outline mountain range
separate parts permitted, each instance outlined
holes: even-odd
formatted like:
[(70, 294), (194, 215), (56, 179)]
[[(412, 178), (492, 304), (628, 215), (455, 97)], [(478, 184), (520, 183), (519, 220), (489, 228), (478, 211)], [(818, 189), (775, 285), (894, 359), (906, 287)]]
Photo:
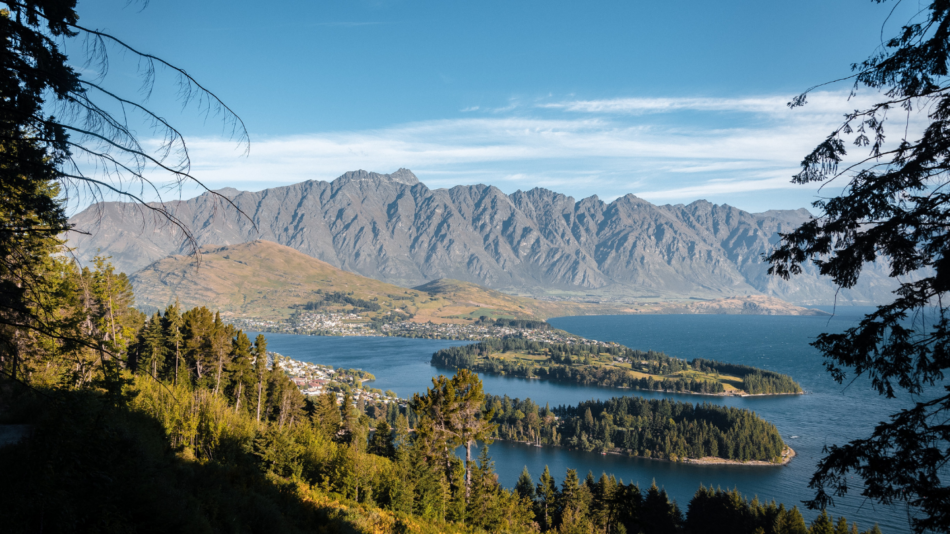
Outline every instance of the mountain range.
[[(737, 295), (767, 295), (803, 305), (828, 304), (836, 301), (835, 287), (811, 266), (789, 282), (768, 276), (762, 258), (779, 240), (778, 233), (790, 231), (812, 216), (807, 210), (774, 210), (758, 214), (700, 200), (684, 205), (656, 205), (630, 194), (606, 203), (595, 196), (580, 200), (542, 188), (505, 194), (493, 185), (461, 185), (446, 189), (430, 189), (410, 171), (403, 168), (389, 175), (356, 170), (331, 181), (311, 181), (249, 193), (229, 188), (216, 191), (230, 199), (242, 214), (208, 192), (192, 199), (166, 203), (166, 208), (189, 228), (197, 244), (222, 246), (264, 240), (282, 244), (341, 269), (404, 287), (413, 287), (446, 277), (516, 294), (590, 300), (649, 300), (693, 297), (710, 298)], [(89, 234), (72, 234), (69, 242), (83, 262), (99, 254), (109, 255), (118, 269), (132, 274), (169, 255), (191, 252), (184, 231), (136, 204), (106, 201), (92, 206), (70, 219), (76, 228)], [(869, 265), (856, 288), (837, 294), (837, 303), (865, 304), (887, 300), (895, 286), (881, 265)]]

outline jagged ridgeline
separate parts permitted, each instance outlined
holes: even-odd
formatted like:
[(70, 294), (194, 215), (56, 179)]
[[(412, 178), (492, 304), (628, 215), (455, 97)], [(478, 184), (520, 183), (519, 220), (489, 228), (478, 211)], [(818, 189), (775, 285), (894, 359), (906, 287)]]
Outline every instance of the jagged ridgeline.
[(614, 343), (589, 342), (583, 343), (554, 343), (531, 341), (520, 337), (484, 341), (470, 345), (446, 348), (434, 353), (431, 360), (433, 365), (451, 368), (463, 368), (485, 373), (598, 386), (702, 394), (744, 394), (757, 395), (802, 393), (801, 387), (789, 376), (748, 366), (731, 364), (698, 358), (691, 361), (673, 357), (661, 352), (636, 350)]
[(529, 399), (522, 400), (488, 395), (485, 405), (494, 409), (493, 421), (499, 425), (495, 434), (501, 439), (524, 441), (588, 451), (612, 452), (657, 459), (697, 459), (713, 457), (736, 461), (779, 461), (786, 447), (775, 426), (747, 410), (704, 403), (696, 404), (666, 400), (649, 400), (638, 397), (618, 397), (603, 401), (587, 401), (575, 406), (561, 406), (553, 409), (540, 407)]

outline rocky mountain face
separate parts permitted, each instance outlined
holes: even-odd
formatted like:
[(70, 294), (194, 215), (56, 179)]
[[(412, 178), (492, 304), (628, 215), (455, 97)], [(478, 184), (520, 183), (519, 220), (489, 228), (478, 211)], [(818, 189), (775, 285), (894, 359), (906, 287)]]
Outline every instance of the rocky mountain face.
[[(811, 270), (789, 282), (767, 276), (762, 257), (778, 239), (777, 232), (788, 232), (811, 216), (806, 210), (749, 213), (727, 205), (716, 205), (701, 200), (688, 204), (657, 206), (630, 194), (607, 203), (594, 196), (580, 200), (541, 188), (506, 195), (493, 186), (477, 185), (430, 190), (405, 168), (392, 174), (352, 171), (330, 182), (312, 181), (255, 192), (222, 190), (247, 217), (210, 194), (166, 205), (186, 225), (199, 245), (232, 245), (260, 239), (280, 243), (347, 271), (407, 287), (446, 277), (522, 294), (604, 298), (717, 297), (735, 295), (765, 294), (801, 304), (828, 304), (835, 300), (834, 286)], [(84, 262), (99, 253), (110, 255), (118, 268), (131, 273), (169, 255), (190, 252), (184, 231), (132, 204), (102, 202), (75, 216), (71, 222), (91, 235), (72, 234), (70, 243)], [(888, 300), (894, 285), (879, 266), (867, 268), (858, 288), (838, 294), (838, 303), (867, 303)]]

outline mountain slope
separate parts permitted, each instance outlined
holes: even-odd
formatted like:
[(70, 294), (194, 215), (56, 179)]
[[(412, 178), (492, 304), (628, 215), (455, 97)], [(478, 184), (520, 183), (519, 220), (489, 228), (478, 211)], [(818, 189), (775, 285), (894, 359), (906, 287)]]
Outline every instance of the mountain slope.
[[(777, 240), (777, 232), (788, 232), (810, 217), (805, 210), (749, 213), (730, 206), (697, 201), (687, 205), (657, 206), (629, 194), (606, 204), (595, 196), (580, 200), (541, 188), (506, 195), (493, 186), (477, 185), (431, 190), (406, 169), (388, 175), (360, 171), (350, 172), (331, 182), (312, 181), (255, 192), (223, 191), (251, 220), (224, 206), (209, 193), (168, 206), (192, 230), (199, 245), (228, 245), (263, 239), (285, 245), (341, 269), (408, 288), (446, 277), (509, 292), (577, 298), (636, 300), (766, 294), (801, 304), (828, 303), (835, 299), (834, 287), (811, 268), (788, 283), (768, 276), (761, 258)], [(183, 232), (126, 203), (105, 203), (91, 207), (71, 220), (79, 228), (93, 232), (70, 239), (82, 260), (89, 260), (100, 249), (121, 269), (131, 273), (170, 254), (189, 252)], [(894, 285), (880, 266), (870, 266), (856, 289), (838, 294), (838, 303), (885, 301)]]
[[(440, 280), (415, 289), (408, 289), (344, 271), (285, 246), (264, 240), (236, 245), (204, 248), (198, 264), (194, 257), (177, 255), (164, 258), (135, 273), (131, 278), (139, 304), (163, 308), (177, 299), (186, 308), (206, 306), (230, 316), (279, 317), (288, 315), (294, 307), (321, 300), (326, 293), (342, 292), (353, 298), (376, 303), (381, 307), (378, 311), (360, 313), (369, 318), (386, 315), (393, 310), (408, 312), (419, 322), (472, 322), (482, 315), (540, 319), (560, 315), (579, 315), (601, 313), (624, 313), (626, 308), (564, 302), (548, 302), (508, 295), (469, 283), (450, 280)], [(349, 308), (349, 306), (330, 306), (329, 310)]]

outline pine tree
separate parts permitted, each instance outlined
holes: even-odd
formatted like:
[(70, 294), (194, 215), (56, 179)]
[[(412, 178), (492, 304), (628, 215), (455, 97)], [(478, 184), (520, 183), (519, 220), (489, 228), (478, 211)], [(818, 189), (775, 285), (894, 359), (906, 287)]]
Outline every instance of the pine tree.
[(162, 318), (157, 311), (150, 319), (146, 327), (142, 330), (140, 346), (141, 346), (141, 355), (140, 360), (137, 365), (139, 372), (144, 372), (158, 379), (164, 369), (166, 352), (166, 342), (162, 325)]
[(525, 466), (514, 488), (517, 493), (523, 498), (533, 501), (535, 493), (534, 483), (528, 471), (527, 466)]
[(557, 504), (559, 500), (559, 496), (555, 480), (551, 474), (547, 465), (546, 465), (537, 485), (536, 494), (538, 499), (536, 503), (536, 516), (543, 531), (550, 530), (555, 527), (557, 510)]
[(260, 423), (261, 417), (262, 404), (264, 395), (264, 386), (267, 368), (267, 345), (266, 338), (260, 333), (256, 338), (253, 351), (253, 355), (255, 359), (254, 366), (254, 372), (257, 378), (256, 407), (256, 420)]
[(654, 481), (644, 500), (641, 521), (645, 531), (660, 534), (674, 534), (681, 523), (681, 515), (675, 503), (670, 501), (666, 492), (658, 488)]
[(166, 348), (169, 354), (174, 354), (175, 359), (173, 383), (177, 385), (179, 378), (179, 369), (181, 358), (181, 349), (183, 338), (181, 330), (183, 322), (179, 304), (176, 298), (175, 304), (167, 306), (162, 321), (162, 325), (167, 346)]
[(314, 409), (312, 417), (312, 422), (314, 426), (322, 435), (328, 439), (335, 439), (341, 428), (341, 412), (338, 406), (335, 394), (328, 392), (318, 395), (314, 403)]
[(834, 534), (835, 529), (831, 518), (828, 514), (826, 510), (822, 510), (821, 514), (814, 520), (809, 530), (809, 534)]
[(249, 338), (243, 331), (239, 330), (232, 340), (229, 360), (227, 371), (231, 385), (230, 396), (235, 405), (235, 411), (240, 410), (242, 401), (249, 397), (248, 393), (253, 389), (255, 382), (252, 360), (252, 344)]
[(466, 499), (468, 503), (467, 514), (471, 525), (492, 532), (497, 531), (504, 519), (501, 514), (502, 509), (498, 506), (502, 491), (494, 471), (494, 463), (489, 456), (489, 450), (487, 445), (482, 445), (477, 463), (471, 470), (466, 472), (466, 476), (469, 483)]
[(375, 431), (369, 442), (367, 450), (369, 453), (384, 457), (391, 459), (395, 457), (395, 447), (393, 443), (393, 438), (392, 431), (388, 423), (384, 420), (380, 420), (376, 425)]
[(804, 519), (796, 506), (782, 514), (778, 517), (775, 530), (776, 534), (808, 534), (808, 529)]

